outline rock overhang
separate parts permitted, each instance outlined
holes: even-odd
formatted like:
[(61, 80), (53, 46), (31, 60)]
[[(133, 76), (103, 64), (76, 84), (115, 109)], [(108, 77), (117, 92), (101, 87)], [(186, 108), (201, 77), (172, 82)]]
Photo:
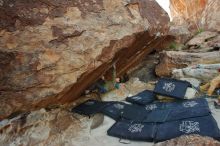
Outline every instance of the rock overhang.
[(0, 119), (6, 117), (15, 112), (26, 111), (47, 106), (51, 104), (62, 104), (70, 102), (78, 98), (83, 91), (103, 75), (110, 76), (110, 70), (114, 62), (116, 65), (118, 77), (138, 63), (148, 54), (158, 48), (162, 48), (167, 42), (171, 41), (174, 37), (166, 35), (169, 28), (169, 18), (165, 11), (154, 1), (132, 0), (133, 1), (119, 0), (108, 0), (104, 1), (100, 0), (92, 1), (55, 1), (51, 0), (43, 1), (3, 1), (0, 7), (2, 21), (0, 27), (0, 43), (1, 59), (0, 63), (1, 67), (0, 72), (0, 94), (1, 108)]

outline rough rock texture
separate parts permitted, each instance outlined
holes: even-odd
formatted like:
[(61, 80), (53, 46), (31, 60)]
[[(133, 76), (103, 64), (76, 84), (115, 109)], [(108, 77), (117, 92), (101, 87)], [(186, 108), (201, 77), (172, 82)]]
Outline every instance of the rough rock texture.
[(67, 1), (59, 0), (18, 0), (14, 1), (0, 0), (0, 104), (0, 120), (15, 112), (18, 113), (32, 109), (43, 107), (53, 104), (59, 104), (66, 103), (75, 99), (89, 86), (94, 82), (102, 75), (110, 76), (108, 71), (115, 62), (117, 69), (117, 75), (120, 76), (137, 63), (145, 56), (156, 48), (162, 48), (170, 38), (164, 35), (168, 29), (168, 24), (169, 18), (165, 11), (154, 1), (133, 0), (129, 1), (125, 0), (95, 0), (91, 1), (71, 0)]
[(218, 0), (208, 0), (208, 2), (203, 12), (202, 11), (201, 21), (201, 25), (205, 27), (204, 28), (211, 30), (213, 30), (220, 31), (220, 16), (219, 18), (220, 12), (220, 1)]
[(204, 137), (197, 135), (187, 135), (183, 136), (170, 140), (153, 145), (156, 146), (219, 146), (220, 144), (220, 142), (217, 141), (209, 137)]
[(205, 32), (202, 32), (199, 34), (195, 36), (190, 40), (187, 42), (187, 45), (192, 46), (197, 46), (203, 44), (201, 43), (205, 43), (213, 39), (214, 38), (215, 38), (220, 34), (217, 32), (203, 31)]
[[(92, 119), (84, 117), (75, 116), (68, 112), (64, 110), (60, 109), (55, 109), (51, 111), (46, 111), (45, 109), (41, 109), (41, 110), (33, 112), (26, 116), (19, 117), (16, 119), (12, 119), (9, 121), (5, 121), (5, 124), (0, 128), (1, 132), (0, 139), (1, 143), (0, 145), (2, 146), (15, 145), (13, 146), (20, 145), (29, 146), (36, 145), (41, 146), (48, 145), (46, 146), (65, 145), (78, 145), (77, 140), (83, 141), (82, 138), (89, 138), (89, 129)], [(84, 134), (84, 137), (81, 135)], [(80, 123), (85, 123), (83, 124)]]
[(178, 69), (199, 64), (213, 64), (220, 63), (220, 51), (209, 52), (203, 53), (192, 53), (177, 51), (164, 51), (160, 53), (160, 63), (157, 65), (155, 70), (157, 75), (160, 76), (170, 77), (172, 74), (173, 69)]
[[(11, 119), (7, 119), (0, 122), (0, 146), (15, 146), (19, 145), (28, 146), (89, 146), (87, 145), (102, 146), (104, 145), (109, 146), (124, 146), (124, 144), (120, 143), (118, 138), (111, 137), (107, 135), (106, 131), (113, 125), (115, 121), (105, 116), (104, 122), (95, 129), (91, 129), (91, 126), (96, 117), (92, 117), (90, 118), (73, 113), (69, 112), (70, 109), (77, 104), (82, 102), (89, 98), (94, 98), (92, 97), (82, 97), (69, 107), (56, 107), (48, 109), (47, 110), (43, 109), (20, 115), (15, 117)], [(137, 79), (131, 79), (126, 85), (127, 89), (122, 88), (119, 90), (114, 90), (102, 96), (103, 100), (123, 100), (129, 94), (135, 94), (146, 89), (146, 88), (151, 89), (151, 86), (141, 82)], [(130, 146), (151, 146), (152, 144), (147, 145), (147, 142), (131, 142)]]
[(187, 25), (181, 24), (183, 25), (180, 25), (172, 24), (172, 22), (171, 22), (172, 26), (171, 24), (170, 29), (169, 34), (175, 36), (175, 40), (177, 43), (181, 43), (183, 44), (187, 42), (191, 37), (192, 39), (193, 33), (190, 32)]
[[(190, 72), (192, 73), (194, 69), (187, 68), (186, 67), (199, 64), (213, 64), (220, 63), (220, 37), (219, 32), (208, 31), (204, 31), (196, 35), (188, 41), (185, 44), (182, 48), (181, 51), (164, 51), (160, 53), (159, 62), (155, 69), (157, 75), (160, 76), (165, 76), (170, 77), (172, 74), (173, 69), (179, 69), (186, 68), (182, 70), (184, 73), (184, 70), (186, 71), (185, 73), (188, 74), (186, 72)], [(207, 78), (204, 80), (208, 80), (211, 78)], [(177, 47), (177, 44), (173, 46)], [(178, 70), (176, 70), (178, 74), (179, 74)], [(212, 77), (210, 73), (210, 76), (212, 79), (213, 75)], [(200, 78), (201, 78), (205, 76), (200, 76)], [(188, 69), (191, 71), (187, 71)]]
[(147, 56), (144, 59), (139, 65), (133, 68), (131, 69), (133, 70), (129, 70), (128, 75), (129, 73), (129, 77), (135, 77), (139, 78), (140, 81), (147, 83), (149, 81), (156, 80), (155, 68), (157, 64), (159, 61), (159, 57), (158, 53), (153, 53), (155, 54), (151, 54)]
[(205, 52), (212, 51), (216, 50), (215, 51), (220, 49), (220, 33), (216, 32), (205, 31), (203, 32), (202, 32), (195, 36), (190, 40), (186, 43), (186, 45), (185, 49), (189, 52)]
[[(179, 69), (173, 69), (172, 72), (172, 77), (177, 79), (186, 78), (192, 78), (197, 80), (201, 83), (206, 83), (213, 79), (214, 78), (219, 75), (219, 73), (218, 69), (220, 68), (220, 64), (199, 64), (197, 65), (188, 67)], [(216, 68), (211, 68), (214, 66), (216, 66)]]
[(211, 30), (220, 30), (220, 16), (219, 18), (220, 13), (220, 9), (219, 4), (220, 6), (220, 1), (218, 0), (170, 0), (171, 16), (172, 14), (173, 19), (173, 23), (176, 25), (183, 25), (187, 26), (190, 30), (208, 29)]
[(170, 4), (171, 14), (173, 18), (173, 22), (175, 22), (177, 24), (183, 24), (188, 22), (197, 24), (197, 21), (201, 18), (201, 14), (205, 8), (206, 5), (208, 0), (170, 0)]

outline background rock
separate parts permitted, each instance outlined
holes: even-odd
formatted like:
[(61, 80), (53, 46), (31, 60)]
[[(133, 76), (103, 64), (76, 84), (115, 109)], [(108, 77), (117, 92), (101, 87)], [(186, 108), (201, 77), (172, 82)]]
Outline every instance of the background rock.
[(170, 31), (169, 29), (169, 34), (175, 36), (175, 40), (177, 43), (181, 43), (183, 44), (187, 42), (191, 37), (192, 39), (193, 34), (188, 30), (188, 26), (183, 24), (184, 25), (177, 25), (172, 22), (171, 21)]
[[(178, 49), (180, 44), (176, 43), (172, 42), (170, 46), (172, 45), (172, 49), (169, 49), (172, 51), (164, 51), (159, 54), (159, 63), (156, 67), (155, 69), (156, 75), (160, 76), (164, 76), (171, 77), (173, 69), (178, 69), (186, 68), (186, 70), (188, 70), (186, 67), (195, 65), (200, 64), (213, 64), (220, 63), (219, 49), (220, 47), (219, 36), (220, 38), (219, 32), (211, 31), (204, 31), (195, 35), (182, 46), (180, 45), (180, 49)], [(199, 71), (192, 76), (188, 76), (190, 72), (192, 73), (194, 69), (189, 68), (191, 71), (186, 71), (188, 75), (186, 76), (183, 75), (182, 77), (193, 77), (198, 76), (200, 71)], [(203, 80), (207, 80), (211, 79), (208, 77), (207, 79), (207, 76), (213, 77), (212, 75), (207, 73), (206, 78), (204, 75), (199, 77), (200, 79), (205, 77)], [(184, 72), (184, 69), (181, 71), (182, 70), (177, 70), (174, 74), (178, 75), (178, 78), (180, 78), (181, 72)], [(214, 74), (218, 73), (217, 69)]]
[(10, 1), (2, 0), (0, 3), (0, 104), (0, 120), (15, 112), (17, 113), (47, 106), (53, 104), (60, 104), (67, 103), (74, 100), (81, 95), (84, 90), (105, 73), (107, 78), (111, 78), (111, 70), (112, 64), (116, 64), (118, 76), (123, 75), (127, 70), (135, 65), (156, 48), (161, 48), (172, 38), (165, 36), (168, 29), (168, 25), (169, 19), (167, 13), (154, 1), (130, 0), (106, 0), (82, 1), (78, 0), (74, 1), (50, 0), (43, 1), (27, 0), (22, 0)]
[[(215, 64), (220, 63), (220, 51), (209, 52), (201, 53), (193, 53), (178, 51), (164, 51), (160, 53), (160, 63), (156, 66), (156, 70), (155, 68), (156, 75), (164, 77), (171, 77), (173, 69), (180, 69), (185, 68), (189, 66), (194, 66), (198, 64)], [(215, 72), (218, 73), (217, 69)]]
[(214, 30), (219, 31), (220, 29), (219, 25), (220, 21), (219, 15), (220, 15), (219, 7), (220, 1), (218, 0), (170, 0), (171, 16), (172, 14), (173, 19), (173, 23), (176, 25), (187, 25), (189, 29), (190, 30), (194, 30), (198, 31), (205, 30)]
[(185, 44), (188, 46), (186, 47), (188, 52), (202, 52), (215, 51), (220, 49), (220, 36), (218, 32), (215, 32), (206, 31), (202, 32), (195, 36)]
[(147, 83), (149, 81), (156, 80), (155, 68), (158, 62), (159, 62), (159, 58), (158, 53), (155, 53), (151, 54), (147, 56), (146, 57), (139, 65), (133, 68), (131, 69), (133, 70), (129, 70), (128, 75), (129, 73), (129, 77), (135, 78), (135, 77), (139, 78), (140, 81)]
[(220, 1), (218, 0), (208, 0), (208, 2), (203, 12), (202, 11), (201, 21), (201, 25), (205, 28), (209, 30), (220, 31), (220, 16), (219, 18), (220, 13), (220, 9), (219, 4), (220, 6)]

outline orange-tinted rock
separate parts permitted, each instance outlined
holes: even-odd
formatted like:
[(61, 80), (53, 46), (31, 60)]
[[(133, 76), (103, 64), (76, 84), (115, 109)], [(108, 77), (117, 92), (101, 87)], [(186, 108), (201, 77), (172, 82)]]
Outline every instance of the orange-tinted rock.
[(54, 0), (36, 1), (24, 0), (8, 1), (4, 0), (0, 2), (0, 104), (0, 119), (6, 117), (15, 112), (28, 111), (32, 109), (43, 107), (53, 104), (60, 104), (69, 102), (75, 100), (84, 90), (98, 79), (101, 75), (111, 76), (108, 70), (111, 68), (113, 63), (116, 63), (118, 77), (121, 75), (139, 62), (149, 53), (158, 48), (162, 48), (164, 44), (172, 38), (166, 36), (169, 19), (167, 15), (155, 1), (149, 1), (135, 0), (128, 2), (125, 0), (88, 0), (84, 1), (78, 0), (72, 1)]
[(170, 0), (170, 4), (171, 14), (173, 18), (173, 21), (175, 25), (188, 25), (188, 28), (191, 30), (207, 29), (212, 30), (218, 30), (219, 32), (220, 28), (219, 26), (220, 20), (219, 16), (220, 14), (220, 9), (219, 4), (220, 6), (220, 1), (218, 0)]
[(209, 0), (202, 14), (201, 21), (201, 25), (205, 27), (204, 28), (211, 30), (213, 30), (220, 31), (220, 16), (219, 18), (220, 14), (220, 1), (218, 0)]

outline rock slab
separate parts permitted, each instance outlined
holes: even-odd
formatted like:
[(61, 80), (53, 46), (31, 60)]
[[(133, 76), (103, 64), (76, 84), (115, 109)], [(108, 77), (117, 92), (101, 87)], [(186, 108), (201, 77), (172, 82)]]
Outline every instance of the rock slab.
[(79, 0), (70, 1), (56, 0), (18, 0), (14, 1), (0, 0), (0, 104), (0, 120), (12, 114), (48, 106), (48, 105), (69, 103), (79, 97), (84, 90), (98, 79), (102, 75), (110, 76), (108, 71), (111, 69), (113, 64), (116, 64), (118, 77), (124, 73), (156, 48), (161, 48), (170, 38), (167, 34), (169, 18), (166, 12), (154, 1), (133, 0), (129, 1), (125, 0), (87, 0), (83, 1)]

